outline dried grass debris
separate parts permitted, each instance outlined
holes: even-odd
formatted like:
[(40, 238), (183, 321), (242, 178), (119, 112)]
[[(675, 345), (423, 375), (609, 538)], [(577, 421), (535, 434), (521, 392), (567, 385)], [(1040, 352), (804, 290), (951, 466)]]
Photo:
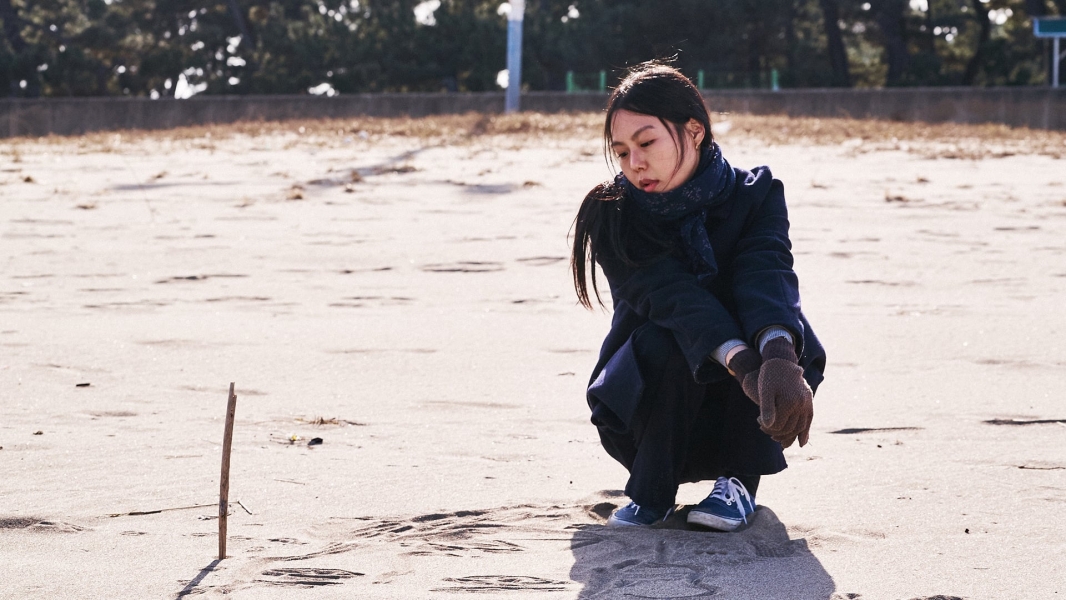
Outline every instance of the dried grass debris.
[[(355, 143), (374, 143), (386, 138), (409, 138), (427, 145), (461, 145), (477, 140), (497, 140), (505, 145), (545, 140), (574, 141), (599, 143), (602, 135), (603, 112), (539, 113), (530, 112), (507, 115), (473, 113), (419, 117), (370, 117), (272, 122), (243, 122), (231, 124), (195, 126), (155, 131), (100, 132), (78, 136), (52, 136), (11, 140), (23, 146), (8, 152), (24, 151), (26, 142), (41, 144), (67, 144), (74, 140), (81, 152), (139, 152), (147, 148), (164, 151), (175, 146), (215, 150), (217, 144), (227, 139), (273, 137), (285, 140), (284, 147), (345, 147)], [(714, 134), (725, 143), (802, 146), (840, 146), (853, 153), (899, 151), (934, 159), (982, 159), (1023, 155), (1066, 156), (1066, 132), (1010, 127), (998, 124), (922, 123), (867, 119), (798, 117), (717, 112), (712, 118)], [(586, 147), (581, 154), (597, 154)]]

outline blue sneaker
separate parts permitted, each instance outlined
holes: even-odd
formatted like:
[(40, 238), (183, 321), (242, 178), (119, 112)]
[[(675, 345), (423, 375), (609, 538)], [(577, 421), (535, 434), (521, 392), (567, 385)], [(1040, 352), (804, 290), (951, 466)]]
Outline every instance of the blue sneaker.
[(614, 511), (608, 519), (608, 525), (617, 526), (649, 526), (664, 521), (673, 511), (675, 507), (673, 506), (664, 511), (658, 511), (648, 508), (644, 508), (631, 501), (629, 504)]
[(719, 477), (716, 481), (712, 493), (689, 512), (686, 522), (724, 531), (734, 531), (742, 524), (747, 523), (747, 516), (753, 513), (755, 509), (755, 500), (747, 491), (743, 484), (736, 478)]

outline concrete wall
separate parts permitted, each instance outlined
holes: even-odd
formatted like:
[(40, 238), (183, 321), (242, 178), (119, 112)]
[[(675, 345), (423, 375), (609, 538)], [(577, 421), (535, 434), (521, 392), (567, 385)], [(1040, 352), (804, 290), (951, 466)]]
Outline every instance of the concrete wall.
[(436, 114), (475, 112), (503, 112), (503, 93), (495, 94), (373, 94), (343, 95), (331, 98), (303, 95), (279, 96), (199, 96), (184, 100), (133, 98), (55, 98), (30, 100), (18, 99), (0, 100), (0, 136), (38, 136), (50, 134), (67, 135), (98, 131), (130, 129), (160, 129), (217, 123), (231, 123), (239, 121), (272, 121), (298, 119), (339, 118), (361, 116), (422, 116)]
[[(0, 99), (0, 137), (63, 135), (126, 129), (157, 129), (217, 123), (373, 116), (419, 116), (473, 112), (498, 113), (503, 111), (504, 93), (456, 94), (366, 94), (344, 95), (331, 98), (308, 96), (198, 96), (187, 100), (128, 98)], [(1066, 89), (1032, 88), (902, 88), (874, 90), (836, 89), (787, 90), (778, 92), (758, 90), (709, 90), (704, 93), (713, 111), (808, 116), (872, 118), (908, 121), (976, 123), (996, 123), (1046, 129), (1066, 130)], [(600, 93), (533, 92), (522, 95), (522, 110), (546, 112), (603, 110), (607, 96)]]
[(973, 123), (999, 123), (1017, 127), (1041, 129), (1066, 130), (1066, 89), (1036, 88), (894, 88), (890, 89), (815, 89), (760, 93), (719, 91), (705, 93), (709, 104), (715, 111), (800, 116), (871, 118), (901, 121)]

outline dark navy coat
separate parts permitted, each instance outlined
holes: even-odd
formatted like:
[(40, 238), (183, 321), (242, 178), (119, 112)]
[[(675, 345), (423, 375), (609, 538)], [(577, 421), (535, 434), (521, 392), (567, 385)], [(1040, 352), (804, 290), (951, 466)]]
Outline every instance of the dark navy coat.
[[(731, 377), (726, 369), (708, 357), (718, 346), (736, 337), (755, 347), (757, 334), (773, 324), (787, 328), (798, 342), (797, 352), (806, 379), (813, 389), (824, 379), (825, 351), (801, 311), (797, 277), (794, 270), (783, 184), (764, 166), (750, 172), (736, 168), (736, 187), (709, 208), (706, 225), (720, 273), (701, 285), (681, 252), (673, 252), (641, 266), (630, 266), (611, 253), (608, 244), (600, 244), (597, 260), (609, 283), (614, 309), (611, 329), (603, 343), (586, 395), (595, 425), (626, 432), (655, 365), (657, 353), (634, 349), (634, 333), (650, 324), (670, 335), (643, 336), (643, 340), (660, 340), (663, 354), (680, 349), (697, 383), (715, 383)], [(622, 197), (623, 219), (653, 219)]]

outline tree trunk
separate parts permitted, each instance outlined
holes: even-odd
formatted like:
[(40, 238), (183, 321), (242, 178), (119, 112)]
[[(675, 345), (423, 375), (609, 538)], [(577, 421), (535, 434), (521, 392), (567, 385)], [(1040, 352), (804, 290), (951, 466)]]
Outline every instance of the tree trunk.
[(884, 45), (886, 50), (888, 71), (886, 79), (886, 86), (897, 86), (902, 85), (909, 66), (910, 59), (904, 36), (904, 0), (882, 0), (876, 3), (876, 20), (881, 31)]
[(101, 96), (107, 96), (109, 95), (107, 87), (107, 83), (111, 75), (111, 69), (110, 69), (102, 63), (97, 65), (95, 71), (97, 88), (96, 95)]
[(839, 25), (839, 14), (836, 0), (819, 0), (824, 16), (824, 23), (827, 40), (827, 49), (833, 73), (833, 85), (839, 87), (851, 87), (849, 67), (846, 50), (843, 41)]
[(242, 37), (242, 43), (246, 45), (249, 49), (247, 53), (246, 74), (245, 78), (249, 77), (257, 72), (259, 67), (258, 62), (254, 59), (258, 55), (256, 51), (257, 43), (246, 23), (237, 0), (228, 0), (229, 7), (238, 30)]
[(795, 22), (797, 17), (796, 4), (795, 0), (790, 0), (788, 7), (788, 12), (785, 26), (786, 44), (786, 63), (787, 73), (784, 78), (787, 84), (794, 87), (798, 85), (798, 70), (796, 58), (796, 49), (798, 42), (795, 27)]
[(237, 26), (239, 33), (243, 36), (244, 40), (250, 47), (254, 48), (256, 44), (247, 26), (240, 9), (237, 0), (228, 0), (228, 4), (235, 22)]
[(991, 24), (989, 18), (989, 11), (980, 0), (972, 0), (972, 4), (974, 11), (974, 16), (980, 29), (978, 42), (974, 54), (968, 62), (962, 81), (963, 85), (973, 85), (977, 75), (983, 63), (986, 52), (986, 47), (990, 37), (991, 29)]
[(762, 82), (762, 65), (760, 47), (760, 42), (762, 39), (763, 33), (761, 25), (758, 21), (755, 21), (754, 26), (749, 29), (746, 71), (746, 87), (760, 87)]
[(14, 57), (12, 72), (13, 77), (9, 92), (9, 96), (17, 96), (20, 91), (18, 84), (20, 77), (28, 81), (24, 94), (30, 97), (36, 97), (40, 95), (40, 84), (35, 63), (32, 59), (33, 49), (26, 43), (21, 34), (22, 21), (10, 0), (0, 0), (0, 18), (3, 22), (4, 35), (13, 51)]
[(21, 35), (20, 30), (20, 19), (10, 0), (0, 0), (0, 19), (3, 23), (4, 34), (13, 51), (16, 55), (20, 53), (26, 48), (26, 44)]
[(934, 35), (935, 23), (933, 7), (932, 2), (928, 2), (926, 13), (926, 32), (927, 48), (931, 55), (936, 55), (936, 36)]

